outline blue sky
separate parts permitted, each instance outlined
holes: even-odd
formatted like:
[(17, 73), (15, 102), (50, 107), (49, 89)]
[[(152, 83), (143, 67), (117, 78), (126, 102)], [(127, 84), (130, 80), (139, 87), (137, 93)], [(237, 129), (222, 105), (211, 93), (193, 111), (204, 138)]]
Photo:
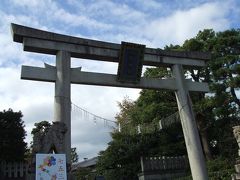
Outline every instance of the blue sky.
[[(198, 0), (194, 1), (188, 0), (107, 0), (67, 0), (63, 1), (43, 0), (1, 0), (0, 5), (0, 100), (0, 110), (11, 108), (16, 111), (20, 110), (23, 112), (26, 128), (28, 135), (26, 141), (31, 141), (30, 133), (34, 123), (43, 120), (51, 121), (53, 117), (53, 107), (54, 85), (49, 83), (26, 81), (20, 80), (20, 75), (21, 65), (42, 66), (44, 62), (54, 65), (55, 61), (53, 56), (24, 52), (21, 45), (12, 41), (10, 29), (10, 23), (14, 23), (50, 31), (76, 36), (104, 41), (119, 43), (123, 41), (145, 44), (148, 47), (162, 48), (166, 45), (173, 44), (181, 44), (188, 38), (194, 37), (198, 31), (207, 28), (211, 28), (217, 31), (222, 31), (233, 28), (239, 28), (240, 6), (240, 1), (236, 0)], [(138, 96), (139, 90), (119, 88), (99, 87), (79, 85), (72, 85), (72, 101), (87, 110), (105, 118), (113, 120), (118, 111), (117, 102), (121, 101), (126, 95), (135, 100)], [(94, 123), (91, 118), (81, 117), (77, 111), (72, 113), (72, 145), (78, 149), (80, 158), (96, 156), (99, 150), (104, 150), (107, 144), (110, 140), (108, 128), (104, 127), (102, 123)], [(117, 70), (116, 64), (76, 59), (72, 59), (72, 67), (82, 66), (83, 70), (88, 71), (103, 72), (116, 74)]]

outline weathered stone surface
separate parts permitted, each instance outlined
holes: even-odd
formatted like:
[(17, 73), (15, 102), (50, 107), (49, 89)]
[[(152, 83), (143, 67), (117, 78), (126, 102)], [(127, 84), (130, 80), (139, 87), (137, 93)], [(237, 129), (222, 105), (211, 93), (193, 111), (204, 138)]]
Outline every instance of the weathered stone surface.
[(239, 147), (238, 154), (240, 157), (240, 126), (235, 126), (233, 127), (233, 131), (234, 137), (235, 137)]
[(232, 176), (232, 180), (240, 180), (240, 174), (233, 174)]
[(64, 137), (64, 152), (62, 153), (66, 154), (66, 162), (71, 165), (71, 159), (70, 155), (71, 151), (71, 91), (70, 76), (71, 78), (70, 71), (71, 61), (70, 54), (69, 52), (61, 51), (59, 51), (56, 56), (56, 76), (55, 87), (54, 108), (54, 122), (61, 122), (65, 124), (68, 130), (65, 134)]
[(203, 154), (202, 148), (200, 140), (196, 122), (192, 106), (192, 104), (190, 96), (185, 84), (185, 79), (183, 70), (182, 66), (178, 65), (174, 65), (173, 68), (173, 75), (176, 79), (176, 85), (178, 90), (174, 92), (177, 100), (178, 108), (182, 126), (183, 130), (184, 137), (189, 159), (190, 167), (193, 179), (196, 180), (207, 180), (208, 178), (208, 174), (206, 168), (205, 160)]
[(235, 171), (238, 173), (240, 173), (240, 164), (236, 164), (235, 167)]
[[(235, 167), (235, 172), (237, 173), (233, 174), (232, 175), (232, 180), (240, 180), (240, 158), (238, 158), (240, 157), (236, 158), (236, 163), (234, 167)], [(237, 142), (239, 147), (238, 152), (239, 157), (240, 155), (240, 126), (234, 126), (233, 129), (233, 133), (235, 138)]]
[[(15, 24), (11, 24), (12, 29), (13, 41), (23, 43), (25, 51), (36, 52), (56, 55), (57, 51), (63, 50), (70, 52), (72, 57), (88, 59), (93, 59), (97, 60), (115, 62), (119, 63), (119, 53), (121, 46), (120, 44), (99, 41), (93, 40), (70, 36), (55, 33), (32, 28)], [(143, 64), (145, 65), (160, 66), (158, 65), (180, 64), (188, 66), (205, 66), (205, 62), (211, 58), (211, 53), (199, 52), (165, 51), (165, 50), (150, 48), (146, 48), (145, 51)]]
[[(138, 84), (130, 83), (123, 83), (116, 81), (117, 77), (116, 75), (103, 73), (85, 72), (80, 70), (76, 68), (71, 68), (71, 83), (74, 84), (80, 84), (95, 85), (106, 86), (123, 87), (130, 88), (153, 89), (158, 89), (156, 90), (162, 89), (175, 90), (177, 89), (175, 81), (176, 81), (174, 78), (164, 79), (148, 78), (142, 77), (139, 83)], [(22, 66), (21, 79), (30, 80), (50, 82), (55, 82), (56, 80), (56, 68), (52, 67), (51, 68), (47, 67), (43, 68), (39, 67), (26, 66)], [(185, 84), (188, 91), (204, 92), (208, 92), (209, 90), (208, 84), (203, 82), (193, 82), (190, 80), (185, 80)]]
[(64, 151), (64, 138), (66, 131), (67, 133), (67, 128), (65, 124), (61, 122), (53, 122), (53, 124), (46, 133), (38, 132), (35, 135), (33, 141), (33, 152), (36, 153), (52, 153), (53, 149), (55, 152), (56, 153), (63, 153)]

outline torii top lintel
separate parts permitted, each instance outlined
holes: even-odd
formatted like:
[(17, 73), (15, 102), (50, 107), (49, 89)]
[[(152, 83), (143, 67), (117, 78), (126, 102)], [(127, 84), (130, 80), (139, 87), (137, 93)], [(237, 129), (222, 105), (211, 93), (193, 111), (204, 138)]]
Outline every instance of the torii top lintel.
[[(23, 46), (25, 51), (56, 55), (57, 51), (64, 50), (70, 52), (72, 57), (88, 59), (113, 62), (119, 63), (119, 53), (121, 46), (121, 44), (112, 43), (99, 41), (65, 35), (55, 33), (32, 28), (20, 25), (15, 24), (11, 24), (12, 35), (15, 42), (23, 43)], [(167, 51), (159, 49), (145, 48), (144, 58), (143, 65), (162, 66), (170, 66), (174, 64), (180, 64), (184, 66), (205, 66), (205, 61), (209, 60), (211, 57), (210, 53), (202, 52), (191, 52)]]

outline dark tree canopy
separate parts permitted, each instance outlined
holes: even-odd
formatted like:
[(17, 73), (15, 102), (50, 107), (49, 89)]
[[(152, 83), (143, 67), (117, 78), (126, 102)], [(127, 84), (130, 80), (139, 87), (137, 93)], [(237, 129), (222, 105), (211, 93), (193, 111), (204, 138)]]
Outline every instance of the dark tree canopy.
[(77, 163), (79, 158), (77, 153), (77, 149), (78, 148), (75, 147), (71, 148), (71, 163)]
[(232, 29), (217, 33), (210, 29), (206, 29), (198, 33), (196, 37), (186, 40), (181, 49), (192, 51), (196, 50), (199, 51), (208, 51), (212, 53), (212, 59), (208, 62), (208, 66), (204, 69), (195, 71), (190, 70), (190, 75), (194, 81), (204, 81), (209, 82), (210, 88), (212, 94), (207, 97), (202, 94), (192, 94), (192, 98), (195, 106), (195, 111), (200, 113), (202, 115), (197, 116), (197, 121), (203, 145), (207, 143), (210, 144), (210, 149), (212, 156), (221, 156), (232, 159), (237, 155), (237, 145), (232, 133), (232, 126), (239, 123), (239, 113), (240, 101), (237, 95), (240, 85), (239, 81), (240, 77), (239, 67), (240, 61), (240, 29)]
[(23, 161), (24, 159), (24, 155), (26, 151), (27, 147), (27, 143), (24, 142), (25, 137), (26, 133), (24, 129), (24, 123), (22, 120), (23, 114), (19, 111), (20, 112), (15, 112), (11, 109), (7, 110), (3, 110), (0, 114), (0, 130), (1, 128), (0, 135), (0, 161), (10, 161), (14, 162), (19, 161)]
[(36, 126), (32, 129), (31, 134), (34, 136), (37, 132), (41, 132), (42, 134), (46, 134), (46, 133), (51, 126), (51, 125), (52, 124), (47, 121), (42, 121), (38, 123), (35, 123), (34, 126)]

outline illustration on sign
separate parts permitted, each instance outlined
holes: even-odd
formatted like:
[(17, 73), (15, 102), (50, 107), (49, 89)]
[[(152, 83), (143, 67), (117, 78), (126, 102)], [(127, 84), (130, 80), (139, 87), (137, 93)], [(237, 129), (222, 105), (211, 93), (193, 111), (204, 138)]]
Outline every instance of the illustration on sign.
[(66, 159), (65, 154), (36, 154), (36, 180), (67, 180), (66, 175)]

